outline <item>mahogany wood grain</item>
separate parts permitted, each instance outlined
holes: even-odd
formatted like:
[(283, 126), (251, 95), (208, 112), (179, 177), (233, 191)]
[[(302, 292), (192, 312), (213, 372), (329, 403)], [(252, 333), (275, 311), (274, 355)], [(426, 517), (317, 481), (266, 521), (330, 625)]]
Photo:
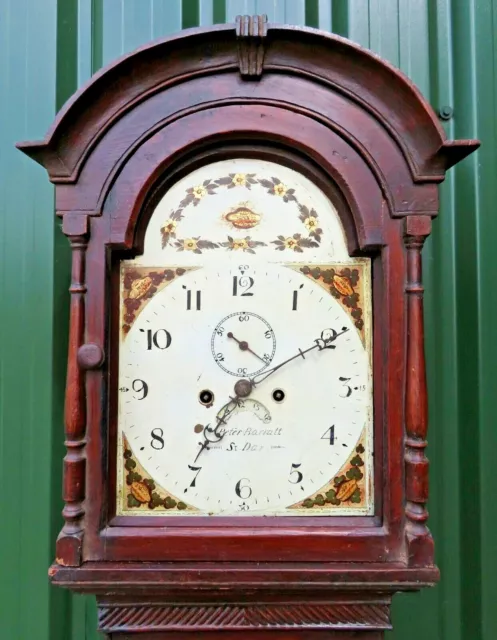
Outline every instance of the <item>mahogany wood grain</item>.
[(78, 352), (84, 340), (85, 324), (85, 262), (88, 238), (88, 216), (71, 214), (64, 218), (63, 231), (68, 236), (72, 251), (72, 273), (70, 289), (70, 322), (65, 411), (65, 443), (67, 451), (64, 461), (64, 474), (63, 495), (65, 504), (62, 514), (65, 521), (63, 528), (58, 537), (56, 547), (56, 556), (64, 565), (79, 566), (82, 561), (82, 540), (84, 532), (83, 522), (84, 510), (83, 502), (85, 497), (85, 465), (86, 399), (84, 385), (84, 376), (78, 362)]
[[(345, 561), (333, 563), (315, 562), (296, 563), (290, 562), (256, 563), (235, 562), (212, 563), (158, 562), (154, 563), (138, 562), (121, 563), (96, 561), (84, 563), (81, 567), (75, 568), (53, 564), (49, 572), (57, 584), (84, 593), (92, 592), (102, 596), (112, 593), (115, 601), (138, 590), (149, 599), (158, 595), (205, 601), (218, 598), (222, 592), (224, 601), (244, 595), (245, 599), (287, 596), (294, 593), (303, 598), (307, 595), (323, 598), (328, 594), (336, 592), (343, 594), (352, 591), (383, 593), (390, 592), (393, 586), (400, 591), (413, 591), (436, 582), (439, 576), (438, 569), (434, 566), (416, 568), (406, 571), (405, 563), (353, 563)], [(126, 579), (131, 575), (133, 580)]]
[[(215, 25), (214, 27), (194, 29), (145, 45), (114, 62), (95, 74), (87, 84), (80, 88), (61, 110), (44, 140), (20, 143), (19, 148), (45, 166), (54, 182), (75, 182), (87, 156), (92, 152), (102, 134), (141, 103), (150, 100), (154, 94), (162, 93), (193, 78), (203, 79), (204, 92), (217, 87), (224, 74), (230, 72), (239, 73), (238, 46), (234, 25)], [(315, 90), (324, 85), (330, 96), (335, 92), (348, 97), (365, 111), (370, 112), (402, 149), (416, 179), (442, 181), (445, 170), (476, 149), (479, 144), (476, 140), (448, 141), (435, 113), (416, 87), (402, 72), (370, 51), (334, 34), (309, 29), (278, 25), (268, 25), (262, 84), (265, 84), (266, 76), (287, 74), (296, 77), (305, 77), (313, 81)], [(290, 91), (289, 103), (298, 99), (297, 91)], [(257, 88), (252, 81), (245, 96)], [(189, 102), (197, 101), (197, 97), (190, 95)], [(364, 131), (359, 140), (369, 133)], [(216, 97), (225, 97), (220, 91)]]
[(425, 454), (428, 419), (428, 411), (424, 345), (423, 297), (424, 289), (422, 283), (421, 249), (431, 230), (431, 219), (427, 216), (416, 216), (405, 220), (405, 243), (407, 251), (407, 264), (406, 283), (408, 328), (406, 394), (406, 431), (405, 452), (406, 474), (406, 534), (408, 542), (409, 562), (410, 566), (423, 566), (433, 555), (433, 539), (426, 525), (429, 516), (426, 507), (428, 499), (428, 460)]
[[(45, 166), (56, 189), (56, 207), (73, 250), (65, 424), (67, 453), (64, 464), (64, 523), (50, 575), (55, 584), (98, 596), (101, 629), (115, 640), (139, 636), (144, 640), (205, 638), (232, 640), (283, 638), (291, 640), (380, 640), (389, 624), (388, 615), (391, 594), (434, 584), (438, 579), (427, 522), (428, 462), (424, 452), (427, 441), (427, 396), (424, 355), (421, 250), (438, 210), (437, 186), (448, 168), (479, 147), (478, 140), (449, 141), (430, 106), (404, 74), (373, 54), (340, 37), (308, 29), (268, 25), (260, 18), (240, 18), (239, 23), (189, 31), (146, 45), (102, 70), (63, 107), (44, 141), (18, 144), (20, 149)], [(375, 490), (375, 514), (369, 517), (219, 518), (115, 517), (119, 295), (118, 261), (140, 253), (151, 212), (165, 191), (188, 172), (214, 161), (234, 157), (264, 158), (300, 171), (319, 186), (334, 203), (343, 223), (350, 253), (373, 259), (373, 334)]]
[[(269, 631), (261, 631), (203, 632), (202, 637), (206, 640), (328, 640), (383, 640), (385, 634), (380, 631), (372, 631), (364, 632), (356, 631), (330, 632), (329, 630), (309, 631), (284, 631), (273, 630)], [(140, 640), (199, 640), (199, 635), (196, 631), (186, 632), (145, 633), (140, 635)], [(117, 633), (105, 636), (110, 640), (136, 640), (136, 635), (128, 633)]]

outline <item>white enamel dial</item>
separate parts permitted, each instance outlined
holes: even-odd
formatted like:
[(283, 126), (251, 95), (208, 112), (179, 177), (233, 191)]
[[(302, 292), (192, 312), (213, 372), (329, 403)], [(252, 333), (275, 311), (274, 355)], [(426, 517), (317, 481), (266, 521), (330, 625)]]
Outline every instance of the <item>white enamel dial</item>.
[[(268, 321), (253, 312), (243, 311), (237, 311), (222, 319), (214, 329), (211, 340), (212, 354), (214, 359), (223, 371), (239, 377), (253, 376), (264, 370), (273, 360), (276, 348), (276, 338), (273, 330)], [(254, 357), (247, 358), (247, 353)], [(233, 276), (237, 280), (238, 276)]]
[[(242, 276), (239, 264), (213, 265), (187, 270), (154, 294), (138, 315), (121, 345), (119, 368), (119, 425), (138, 463), (156, 483), (185, 505), (180, 514), (292, 515), (294, 506), (327, 485), (354, 453), (362, 434), (368, 431), (372, 419), (370, 355), (350, 314), (331, 294), (297, 267), (244, 260)], [(234, 386), (240, 381), (249, 380), (249, 395), (241, 398)]]

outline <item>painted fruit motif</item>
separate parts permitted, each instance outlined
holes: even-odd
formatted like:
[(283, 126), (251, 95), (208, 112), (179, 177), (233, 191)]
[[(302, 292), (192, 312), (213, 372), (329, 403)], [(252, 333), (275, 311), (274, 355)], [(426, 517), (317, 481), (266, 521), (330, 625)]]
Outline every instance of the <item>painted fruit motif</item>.
[(131, 492), (136, 499), (137, 500), (142, 503), (146, 503), (150, 502), (151, 498), (150, 490), (144, 483), (139, 481), (136, 481), (132, 483), (130, 488)]
[(249, 229), (254, 227), (260, 222), (261, 216), (255, 213), (249, 209), (245, 207), (239, 207), (232, 211), (225, 216), (226, 220), (232, 224), (235, 227), (239, 229)]
[(136, 280), (132, 283), (129, 298), (134, 299), (139, 299), (145, 295), (152, 285), (152, 278), (146, 275), (146, 277)]
[(352, 495), (357, 487), (357, 481), (353, 479), (345, 482), (341, 484), (336, 496), (337, 500), (345, 501), (349, 499)]
[(353, 294), (354, 290), (350, 283), (349, 278), (335, 274), (333, 277), (333, 283), (336, 289), (344, 296), (348, 296)]

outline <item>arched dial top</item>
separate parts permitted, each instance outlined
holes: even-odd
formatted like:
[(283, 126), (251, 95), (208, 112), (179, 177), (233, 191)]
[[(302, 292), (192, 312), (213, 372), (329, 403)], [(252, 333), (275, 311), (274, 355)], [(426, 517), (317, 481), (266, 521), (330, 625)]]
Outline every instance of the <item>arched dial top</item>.
[(284, 166), (263, 160), (241, 158), (212, 163), (193, 172), (171, 187), (156, 207), (146, 230), (143, 255), (121, 262), (121, 310), (119, 360), (119, 432), (117, 513), (131, 515), (361, 515), (373, 513), (372, 447), (371, 288), (369, 259), (348, 256), (343, 228), (334, 205), (309, 179)]
[(335, 208), (323, 192), (306, 177), (292, 169), (269, 161), (254, 159), (232, 159), (209, 164), (193, 172), (176, 183), (159, 202), (146, 230), (144, 253), (133, 260), (136, 265), (158, 265), (167, 264), (200, 266), (243, 256), (271, 262), (316, 262), (330, 260), (345, 261), (349, 259), (344, 232)]

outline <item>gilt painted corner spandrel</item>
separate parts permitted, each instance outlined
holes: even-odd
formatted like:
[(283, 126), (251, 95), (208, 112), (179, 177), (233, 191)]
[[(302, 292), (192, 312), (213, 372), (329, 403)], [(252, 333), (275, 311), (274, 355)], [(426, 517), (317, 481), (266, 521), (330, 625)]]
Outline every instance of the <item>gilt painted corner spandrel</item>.
[[(2, 179), (0, 206), (2, 255), (0, 289), (5, 302), (1, 336), (2, 374), (0, 396), (2, 443), (0, 451), (3, 486), (16, 486), (16, 495), (2, 493), (3, 532), (2, 555), (9, 579), (2, 601), (2, 630), (8, 638), (51, 640), (96, 639), (93, 601), (49, 588), (45, 572), (53, 556), (49, 545), (60, 525), (61, 434), (68, 299), (68, 248), (53, 220), (53, 196), (41, 169), (14, 151), (15, 140), (40, 137), (65, 99), (103, 64), (145, 42), (189, 26), (231, 21), (237, 13), (268, 13), (269, 20), (314, 26), (341, 34), (372, 49), (404, 70), (447, 120), (443, 121), (450, 138), (479, 137), (483, 147), (449, 174), (441, 190), (442, 210), (424, 252), (425, 259), (427, 355), (431, 426), (428, 452), (431, 462), (430, 526), (434, 533), (442, 580), (434, 591), (396, 597), (393, 638), (405, 640), (489, 640), (497, 636), (497, 619), (491, 599), (497, 587), (497, 558), (492, 537), (497, 518), (492, 475), (495, 440), (492, 406), (497, 344), (492, 335), (492, 318), (497, 311), (493, 256), (497, 222), (492, 213), (497, 194), (496, 70), (495, 27), (497, 20), (497, 1), (421, 0), (226, 0), (0, 0), (0, 86), (9, 99), (0, 101), (1, 122), (9, 124), (0, 128)], [(21, 253), (16, 248), (27, 244), (33, 250)]]

